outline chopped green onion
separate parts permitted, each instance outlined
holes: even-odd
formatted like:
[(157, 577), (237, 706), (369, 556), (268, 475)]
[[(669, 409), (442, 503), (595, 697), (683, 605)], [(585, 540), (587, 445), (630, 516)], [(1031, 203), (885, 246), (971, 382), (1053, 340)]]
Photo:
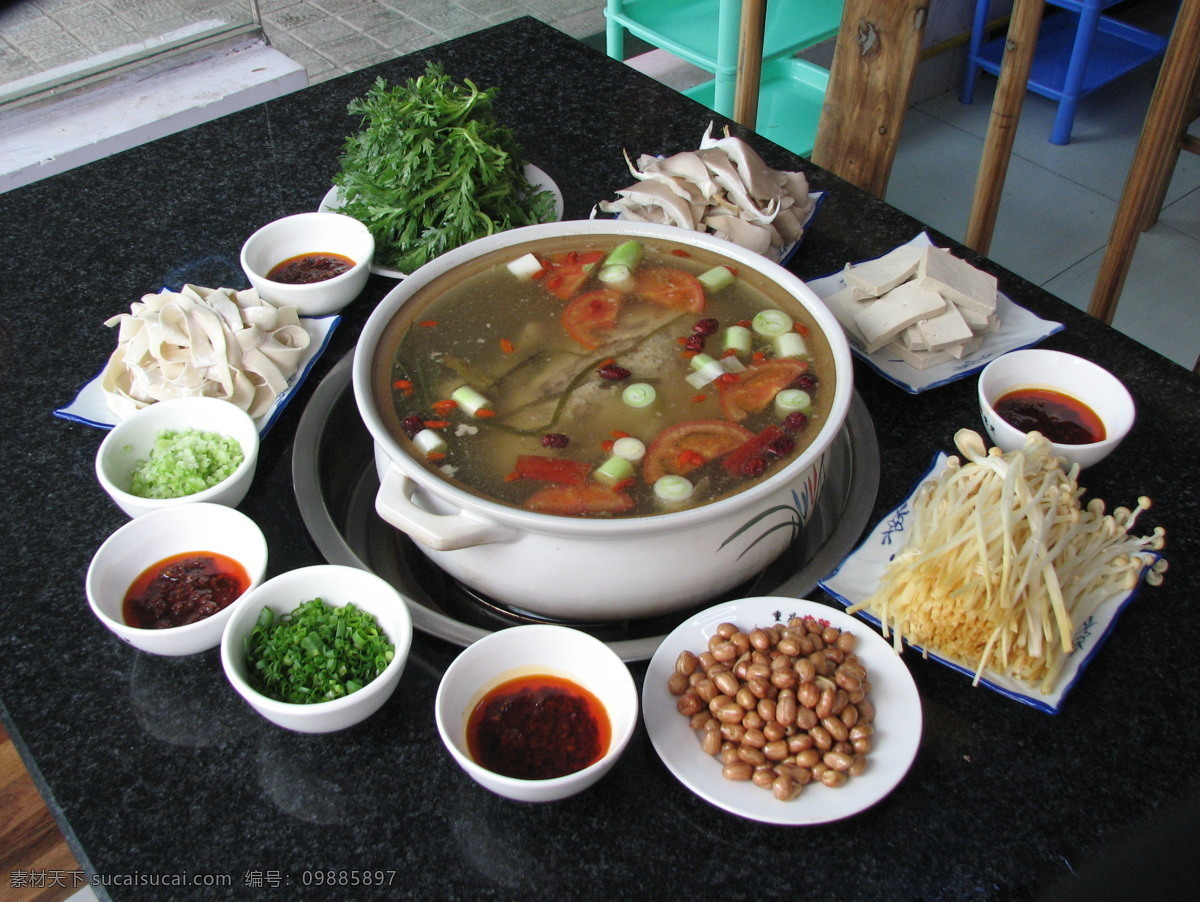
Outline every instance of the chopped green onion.
[(419, 450), (427, 456), (433, 453), (444, 451), (448, 447), (446, 442), (441, 434), (431, 429), (423, 429), (412, 438)]
[(776, 394), (775, 401), (775, 409), (778, 415), (783, 416), (796, 411), (807, 413), (812, 405), (812, 400), (808, 392), (798, 389), (783, 389)]
[(644, 250), (640, 242), (632, 239), (622, 243), (613, 249), (604, 260), (598, 273), (599, 280), (607, 284), (614, 284), (628, 281), (631, 277), (633, 272), (640, 264), (644, 254)]
[(802, 336), (794, 331), (790, 331), (777, 336), (774, 341), (776, 350), (776, 356), (782, 358), (805, 358), (809, 357), (807, 346)]
[(746, 371), (745, 365), (734, 355), (720, 357), (720, 362), (722, 366), (727, 373), (738, 373)]
[(395, 650), (373, 615), (350, 603), (340, 607), (326, 604), (321, 598), (304, 601), (291, 613), (277, 616), (271, 608), (263, 607), (245, 644), (250, 680), (255, 689), (276, 700), (294, 704), (316, 703), (343, 697), (361, 688), (379, 676), (394, 658)]
[(733, 271), (725, 265), (719, 265), (702, 273), (698, 278), (708, 291), (715, 292), (731, 285), (735, 279)]
[(534, 254), (528, 253), (507, 263), (508, 270), (519, 279), (526, 281), (531, 280), (543, 270), (542, 264)]
[(758, 334), (767, 338), (774, 338), (792, 330), (794, 322), (784, 311), (772, 308), (759, 311), (752, 320), (752, 329)]
[(693, 484), (683, 476), (675, 475), (664, 475), (655, 481), (653, 489), (656, 497), (662, 502), (668, 504), (677, 504), (685, 502), (691, 497), (694, 489)]
[(626, 386), (622, 393), (622, 400), (627, 406), (639, 409), (651, 406), (656, 401), (657, 393), (651, 384), (638, 382)]
[(737, 354), (749, 354), (752, 349), (752, 332), (744, 326), (734, 325), (726, 329), (724, 337), (724, 350), (734, 350)]
[(469, 415), (474, 416), (479, 410), (489, 406), (491, 401), (469, 385), (463, 385), (451, 393), (451, 399), (455, 401), (461, 409)]
[(713, 359), (707, 355), (697, 355), (697, 357), (707, 357), (707, 362), (694, 372), (685, 377), (689, 383), (694, 389), (699, 389), (710, 383), (727, 372), (721, 361)]
[(638, 462), (644, 457), (646, 450), (645, 444), (640, 440), (631, 436), (626, 436), (615, 440), (612, 453), (631, 462)]
[(614, 454), (603, 464), (594, 470), (592, 474), (595, 479), (609, 485), (615, 485), (633, 476), (633, 464), (625, 458)]
[(693, 370), (700, 370), (704, 367), (714, 362), (714, 358), (706, 353), (696, 353), (690, 360), (690, 364)]

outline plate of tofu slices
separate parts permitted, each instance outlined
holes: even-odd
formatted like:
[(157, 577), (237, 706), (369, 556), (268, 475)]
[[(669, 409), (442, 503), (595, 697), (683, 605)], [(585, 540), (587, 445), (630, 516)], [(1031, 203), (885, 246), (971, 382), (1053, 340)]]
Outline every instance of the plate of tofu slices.
[(1013, 302), (998, 289), (997, 278), (933, 243), (928, 234), (924, 232), (879, 258), (848, 264), (841, 272), (807, 283), (840, 321), (854, 354), (890, 381), (914, 394), (961, 379), (982, 369), (989, 361), (1012, 350), (1032, 346), (1064, 328), (1061, 323), (1044, 320)]

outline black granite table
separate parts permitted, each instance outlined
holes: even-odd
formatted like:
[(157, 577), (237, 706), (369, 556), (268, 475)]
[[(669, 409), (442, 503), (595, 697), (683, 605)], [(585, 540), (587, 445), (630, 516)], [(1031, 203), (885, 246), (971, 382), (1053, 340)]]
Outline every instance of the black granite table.
[[(1140, 594), (1059, 714), (1051, 716), (979, 688), (943, 666), (906, 655), (923, 703), (926, 727), (914, 767), (891, 796), (849, 820), (818, 827), (772, 828), (727, 815), (692, 795), (661, 764), (641, 727), (615, 771), (591, 791), (561, 803), (530, 807), (487, 794), (457, 768), (436, 737), (432, 704), (439, 676), (460, 649), (418, 633), (399, 691), (374, 719), (341, 734), (315, 737), (287, 733), (259, 718), (226, 686), (216, 651), (186, 659), (158, 659), (121, 644), (91, 616), (82, 583), (93, 550), (126, 519), (95, 484), (91, 465), (103, 433), (50, 415), (96, 372), (115, 340), (101, 322), (147, 291), (184, 282), (245, 287), (236, 259), (242, 239), (271, 218), (314, 208), (330, 184), (343, 137), (355, 126), (345, 107), (380, 75), (394, 81), (420, 73), (429, 58), (442, 61), (450, 73), (500, 88), (499, 113), (563, 191), (567, 218), (580, 218), (629, 179), (621, 154), (693, 148), (714, 114), (532, 19), (522, 19), (317, 86), (0, 196), (0, 378), (4, 477), (3, 602), (0, 606), (0, 692), (6, 724), (80, 860), (114, 899), (319, 897), (314, 871), (394, 870), (393, 886), (324, 892), (337, 897), (514, 898), (730, 898), (820, 896), (856, 899), (1098, 898), (1118, 885), (1108, 874), (1137, 874), (1137, 887), (1150, 892), (1182, 857), (1194, 871), (1200, 774), (1200, 585), (1194, 564), (1200, 534), (1198, 381), (1193, 375), (992, 263), (956, 249), (1000, 277), (1002, 290), (1031, 310), (1068, 327), (1044, 344), (1097, 359), (1126, 381), (1140, 408), (1136, 427), (1118, 454), (1084, 475), (1092, 493), (1117, 504), (1146, 493), (1157, 502), (1143, 526), (1166, 525), (1171, 568), (1164, 585)], [(860, 367), (856, 383), (878, 430), (884, 466), (872, 521), (894, 504), (959, 426), (979, 428), (974, 378), (913, 397)], [(367, 314), (393, 283), (373, 276), (304, 388), (263, 442), (257, 479), (242, 509), (262, 525), (270, 546), (272, 574), (321, 560), (297, 510), (290, 464), (296, 426), (316, 385), (351, 348)], [(808, 279), (886, 251), (921, 231), (921, 224), (762, 139), (752, 138), (771, 166), (805, 170), (828, 198), (791, 268)], [(189, 884), (166, 891), (153, 883), (180, 877)]]

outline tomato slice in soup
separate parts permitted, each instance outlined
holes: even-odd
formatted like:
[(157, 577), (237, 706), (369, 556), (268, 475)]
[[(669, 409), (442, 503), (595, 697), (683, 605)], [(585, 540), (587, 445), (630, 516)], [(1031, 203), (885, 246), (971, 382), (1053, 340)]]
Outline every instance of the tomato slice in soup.
[(634, 500), (625, 492), (594, 482), (572, 485), (551, 485), (536, 492), (525, 500), (523, 508), (535, 512), (567, 516), (581, 516), (622, 513), (634, 507)]
[(514, 472), (523, 478), (563, 484), (575, 484), (582, 483), (592, 471), (592, 465), (585, 462), (566, 458), (557, 458), (539, 455), (521, 454), (516, 457)]
[(580, 295), (571, 301), (563, 312), (562, 325), (569, 335), (583, 346), (593, 350), (603, 344), (607, 333), (614, 327), (622, 306), (623, 295), (615, 289), (597, 289)]
[(596, 264), (605, 257), (602, 251), (571, 251), (551, 255), (545, 258), (538, 257), (545, 271), (539, 278), (544, 287), (553, 294), (563, 300), (570, 300), (582, 289)]
[(661, 431), (648, 448), (643, 463), (643, 478), (648, 485), (665, 475), (685, 475), (741, 446), (755, 436), (753, 432), (735, 423), (717, 419), (701, 419), (682, 422)]
[(745, 371), (735, 374), (736, 378), (717, 382), (722, 410), (727, 418), (736, 422), (765, 409), (774, 399), (777, 393), (786, 388), (809, 369), (808, 362), (787, 358), (780, 358), (747, 367)]
[(635, 293), (653, 303), (676, 310), (695, 313), (701, 312), (705, 305), (705, 297), (703, 285), (694, 275), (683, 270), (671, 267), (648, 267), (635, 273)]

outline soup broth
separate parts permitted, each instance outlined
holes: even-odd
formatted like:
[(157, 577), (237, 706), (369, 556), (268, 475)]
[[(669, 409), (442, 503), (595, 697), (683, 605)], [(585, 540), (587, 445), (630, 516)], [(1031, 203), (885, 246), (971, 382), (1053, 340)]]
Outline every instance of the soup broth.
[[(390, 430), (415, 458), (458, 486), (490, 500), (525, 509), (566, 516), (625, 517), (666, 513), (715, 501), (768, 477), (805, 449), (827, 418), (835, 369), (826, 337), (802, 306), (766, 278), (706, 250), (641, 238), (633, 248), (619, 236), (576, 236), (508, 248), (480, 258), (423, 287), (403, 306), (379, 342), (372, 385)], [(626, 252), (635, 264), (627, 274), (607, 265)]]

